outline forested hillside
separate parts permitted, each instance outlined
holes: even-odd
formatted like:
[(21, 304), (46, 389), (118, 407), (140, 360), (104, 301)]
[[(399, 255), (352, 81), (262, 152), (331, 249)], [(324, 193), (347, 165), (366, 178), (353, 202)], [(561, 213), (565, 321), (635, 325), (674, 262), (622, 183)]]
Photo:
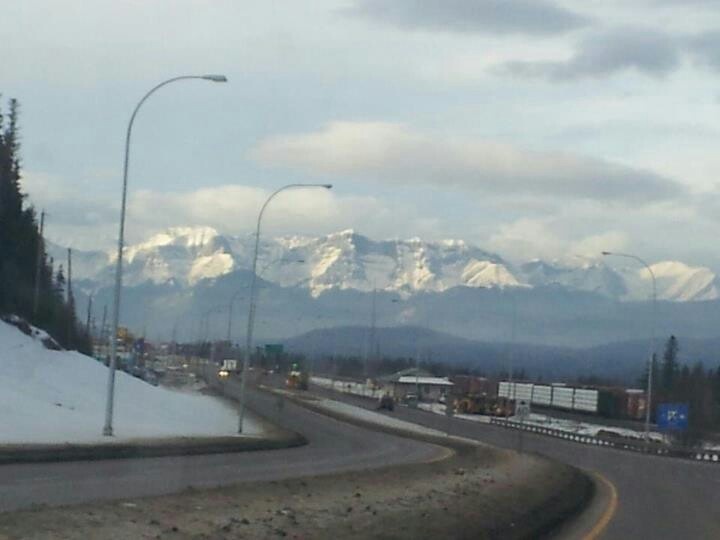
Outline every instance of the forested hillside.
[(37, 211), (22, 190), (22, 166), (20, 154), (19, 106), (17, 100), (10, 100), (7, 110), (0, 106), (0, 315), (15, 314), (46, 330), (64, 347), (90, 353), (90, 340), (85, 330), (76, 319), (72, 291), (66, 279), (62, 264), (56, 264), (46, 254)]

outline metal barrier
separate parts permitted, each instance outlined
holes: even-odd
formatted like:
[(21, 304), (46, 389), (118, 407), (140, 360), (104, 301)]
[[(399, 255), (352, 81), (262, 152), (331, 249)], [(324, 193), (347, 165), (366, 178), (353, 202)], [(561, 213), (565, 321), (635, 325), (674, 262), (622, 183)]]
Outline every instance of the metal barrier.
[(609, 447), (623, 450), (669, 457), (679, 458), (712, 463), (720, 463), (720, 450), (704, 450), (675, 446), (662, 446), (655, 443), (640, 442), (578, 434), (553, 428), (492, 417), (489, 424), (511, 429), (515, 429), (584, 444)]

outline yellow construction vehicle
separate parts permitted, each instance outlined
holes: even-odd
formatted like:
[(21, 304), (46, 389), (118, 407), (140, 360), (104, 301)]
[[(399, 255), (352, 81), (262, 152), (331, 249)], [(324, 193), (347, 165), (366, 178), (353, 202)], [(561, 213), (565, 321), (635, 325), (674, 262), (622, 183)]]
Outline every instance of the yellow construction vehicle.
[(491, 397), (483, 395), (469, 395), (455, 400), (455, 412), (462, 414), (479, 414), (493, 416), (505, 416), (512, 413), (512, 401), (505, 398), (497, 397)]
[(294, 370), (289, 373), (287, 380), (286, 381), (286, 387), (289, 389), (304, 390), (308, 390), (308, 378), (309, 380), (308, 373)]

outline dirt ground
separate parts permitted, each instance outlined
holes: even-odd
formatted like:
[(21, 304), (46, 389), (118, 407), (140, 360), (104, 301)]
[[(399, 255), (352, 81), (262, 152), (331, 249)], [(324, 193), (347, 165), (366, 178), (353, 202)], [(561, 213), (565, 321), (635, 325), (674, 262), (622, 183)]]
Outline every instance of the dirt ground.
[(42, 508), (0, 515), (0, 539), (119, 539), (245, 539), (288, 538), (298, 539), (513, 538), (535, 537), (563, 516), (572, 512), (590, 495), (589, 481), (576, 470), (532, 456), (486, 448), (456, 445), (448, 458), (427, 463), (283, 481), (244, 484), (208, 490), (190, 490), (176, 495), (90, 504), (65, 508)]

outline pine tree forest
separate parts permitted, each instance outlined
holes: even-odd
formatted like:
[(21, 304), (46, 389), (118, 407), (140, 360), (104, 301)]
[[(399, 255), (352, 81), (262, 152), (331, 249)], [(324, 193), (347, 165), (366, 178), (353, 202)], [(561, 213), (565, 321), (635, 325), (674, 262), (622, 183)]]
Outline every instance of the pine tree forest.
[(55, 266), (53, 261), (48, 259), (40, 226), (38, 213), (22, 190), (22, 164), (20, 152), (19, 106), (17, 100), (10, 100), (7, 108), (0, 106), (0, 316), (15, 315), (48, 332), (62, 347), (87, 353), (91, 352), (90, 338), (74, 313), (74, 300), (61, 265)]

